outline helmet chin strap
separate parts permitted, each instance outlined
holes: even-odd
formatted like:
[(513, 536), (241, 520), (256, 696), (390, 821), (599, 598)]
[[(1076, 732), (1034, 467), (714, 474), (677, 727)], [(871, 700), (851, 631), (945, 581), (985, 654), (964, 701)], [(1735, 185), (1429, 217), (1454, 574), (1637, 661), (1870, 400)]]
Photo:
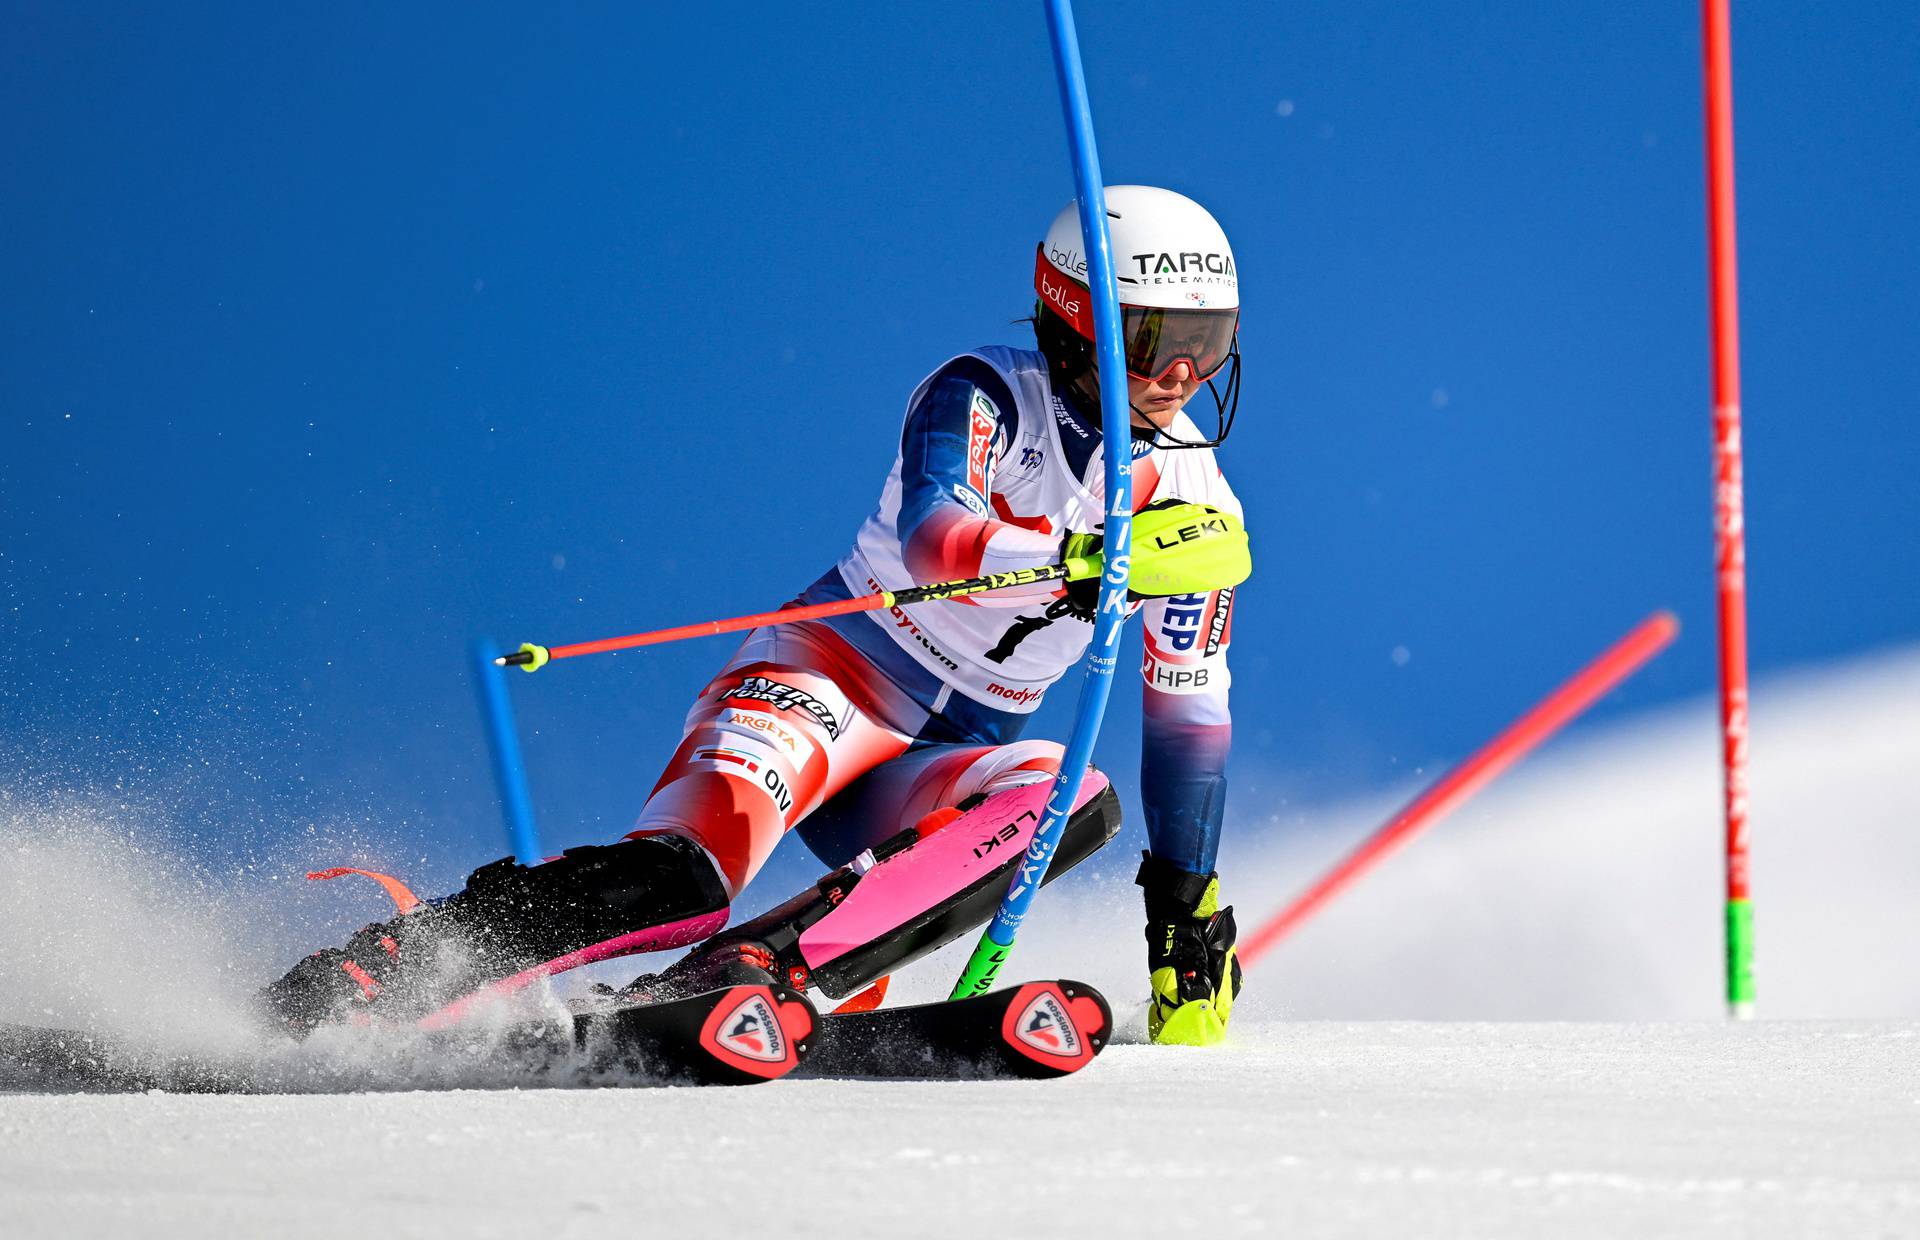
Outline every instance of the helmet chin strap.
[(1134, 426), (1135, 438), (1145, 438), (1153, 447), (1165, 450), (1198, 449), (1216, 446), (1219, 442), (1218, 438), (1210, 440), (1188, 441), (1175, 437), (1166, 429), (1150, 424), (1146, 427)]
[(1130, 404), (1129, 407), (1138, 419), (1131, 427), (1134, 439), (1148, 439), (1157, 446), (1170, 447), (1199, 446), (1189, 445), (1173, 437), (1168, 429), (1158, 425), (1147, 412), (1137, 405)]

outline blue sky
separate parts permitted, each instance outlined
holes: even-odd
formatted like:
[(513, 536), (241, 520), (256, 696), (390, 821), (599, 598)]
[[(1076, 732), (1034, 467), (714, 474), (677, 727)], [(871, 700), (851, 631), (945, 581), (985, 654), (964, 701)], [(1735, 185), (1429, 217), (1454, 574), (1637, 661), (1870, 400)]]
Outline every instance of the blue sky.
[[(945, 357), (982, 342), (1024, 342), (1033, 244), (1072, 189), (1039, 6), (741, 6), (722, 24), (686, 8), (111, 6), (8, 3), (0, 59), (6, 192), (0, 196), (0, 672), (0, 735), (14, 788), (78, 787), (157, 799), (181, 840), (206, 855), (297, 837), (311, 819), (360, 821), (443, 881), (502, 850), (462, 649), (472, 635), (561, 642), (775, 606), (832, 561), (879, 492), (907, 391)], [(1652, 608), (1672, 606), (1687, 626), (1681, 644), (1602, 709), (1612, 713), (1705, 692), (1713, 683), (1708, 406), (1697, 14), (1690, 5), (1490, 2), (1475, 9), (1324, 2), (1278, 5), (1082, 3), (1078, 16), (1107, 179), (1167, 184), (1207, 203), (1233, 238), (1244, 287), (1245, 392), (1224, 463), (1246, 501), (1258, 568), (1237, 609), (1233, 817), (1310, 816), (1315, 799), (1396, 781), (1458, 757)], [(1920, 213), (1920, 18), (1909, 4), (1814, 10), (1735, 6), (1753, 662), (1762, 671), (1920, 639), (1915, 563)], [(549, 843), (610, 839), (641, 804), (693, 695), (732, 647), (717, 640), (559, 667), (514, 685)], [(1100, 757), (1129, 784), (1137, 756), (1137, 691), (1118, 692)], [(1070, 691), (1036, 725), (1065, 732)], [(1756, 703), (1756, 760), (1765, 761), (1765, 700)]]

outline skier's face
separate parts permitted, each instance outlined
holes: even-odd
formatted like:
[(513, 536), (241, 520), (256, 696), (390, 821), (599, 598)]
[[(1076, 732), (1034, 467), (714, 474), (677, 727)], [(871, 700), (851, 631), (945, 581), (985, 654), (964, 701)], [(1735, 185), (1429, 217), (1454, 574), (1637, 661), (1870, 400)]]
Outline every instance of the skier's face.
[(1128, 375), (1128, 400), (1131, 407), (1133, 424), (1144, 429), (1169, 430), (1175, 416), (1198, 389), (1200, 382), (1189, 363), (1182, 361), (1176, 363), (1158, 380), (1144, 380)]

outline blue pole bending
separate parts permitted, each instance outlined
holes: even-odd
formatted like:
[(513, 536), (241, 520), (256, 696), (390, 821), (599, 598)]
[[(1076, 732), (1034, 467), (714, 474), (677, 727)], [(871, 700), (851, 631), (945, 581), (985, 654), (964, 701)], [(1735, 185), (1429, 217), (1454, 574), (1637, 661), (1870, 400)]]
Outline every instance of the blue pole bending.
[(1007, 957), (1035, 893), (1043, 880), (1090, 761), (1110, 694), (1127, 607), (1132, 499), (1130, 419), (1119, 310), (1103, 186), (1073, 14), (1069, 0), (1045, 0), (1049, 32), (1071, 155), (1095, 322), (1104, 443), (1106, 509), (1104, 530), (1105, 572), (1075, 722), (1041, 822), (1007, 892), (952, 993), (957, 998), (989, 991)]

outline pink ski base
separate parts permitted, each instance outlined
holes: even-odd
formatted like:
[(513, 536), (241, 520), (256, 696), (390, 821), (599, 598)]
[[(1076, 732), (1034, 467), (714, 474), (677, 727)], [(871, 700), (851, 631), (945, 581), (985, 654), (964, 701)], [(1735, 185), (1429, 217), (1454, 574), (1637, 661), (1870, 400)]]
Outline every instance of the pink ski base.
[(498, 981), (453, 1001), (416, 1022), (419, 1028), (430, 1031), (445, 1029), (463, 1020), (487, 1004), (499, 1001), (532, 985), (537, 980), (589, 964), (638, 953), (665, 950), (698, 942), (721, 930), (727, 922), (730, 909), (724, 908), (707, 914), (622, 935), (555, 958)]
[[(1055, 784), (1051, 779), (999, 792), (905, 851), (887, 859), (862, 877), (836, 908), (802, 933), (798, 944), (809, 967), (819, 967), (896, 929), (910, 918), (935, 906), (1027, 849)], [(1104, 774), (1089, 767), (1074, 806), (1075, 812), (1109, 786)], [(982, 855), (979, 848), (989, 839), (998, 841)]]

